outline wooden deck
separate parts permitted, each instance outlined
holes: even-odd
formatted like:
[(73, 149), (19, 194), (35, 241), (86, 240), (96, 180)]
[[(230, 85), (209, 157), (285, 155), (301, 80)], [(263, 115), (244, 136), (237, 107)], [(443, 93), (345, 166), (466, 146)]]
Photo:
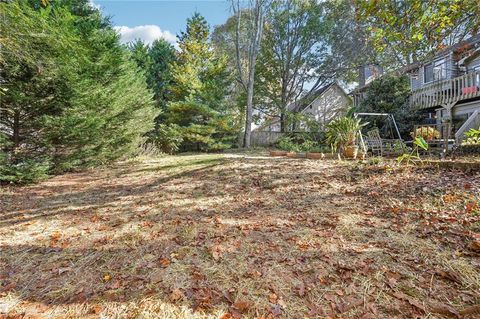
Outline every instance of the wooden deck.
[(423, 109), (454, 104), (461, 101), (470, 99), (480, 97), (480, 71), (476, 71), (455, 78), (435, 82), (413, 91), (410, 100), (410, 107), (417, 109)]

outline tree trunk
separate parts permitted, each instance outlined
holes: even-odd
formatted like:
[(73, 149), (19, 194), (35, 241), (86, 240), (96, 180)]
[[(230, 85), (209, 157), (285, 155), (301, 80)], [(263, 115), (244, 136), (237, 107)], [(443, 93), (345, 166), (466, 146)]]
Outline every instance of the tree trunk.
[(241, 63), (240, 40), (240, 21), (241, 17), (240, 0), (232, 1), (232, 8), (237, 16), (236, 33), (235, 45), (236, 47), (237, 69), (240, 82), (247, 93), (247, 99), (245, 123), (245, 130), (243, 144), (244, 148), (249, 148), (251, 144), (251, 131), (253, 112), (254, 82), (255, 78), (255, 67), (263, 30), (263, 9), (262, 7), (264, 4), (262, 0), (256, 0), (254, 6), (249, 8), (254, 10), (253, 11), (255, 19), (252, 30), (254, 31), (249, 40), (247, 58), (248, 56), (248, 74), (247, 79), (244, 78)]
[(281, 109), (280, 120), (280, 131), (283, 133), (287, 131), (287, 120), (286, 109), (284, 108)]
[(20, 112), (17, 110), (14, 111), (13, 126), (13, 148), (14, 150), (19, 147), (20, 143)]
[[(253, 81), (249, 81), (247, 93), (247, 103), (246, 112), (245, 127), (245, 131), (243, 145), (246, 148), (250, 148), (251, 136), (252, 117), (253, 115), (253, 87), (254, 81), (252, 80)], [(252, 71), (251, 74), (253, 73)]]

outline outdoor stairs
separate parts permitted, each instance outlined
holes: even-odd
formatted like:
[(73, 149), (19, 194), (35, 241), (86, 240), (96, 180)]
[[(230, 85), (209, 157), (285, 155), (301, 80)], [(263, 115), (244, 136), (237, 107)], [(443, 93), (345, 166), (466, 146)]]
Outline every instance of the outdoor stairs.
[(480, 127), (480, 110), (476, 110), (467, 120), (457, 131), (455, 134), (455, 140), (457, 144), (460, 144), (461, 142), (465, 137), (465, 133), (472, 128), (477, 129)]

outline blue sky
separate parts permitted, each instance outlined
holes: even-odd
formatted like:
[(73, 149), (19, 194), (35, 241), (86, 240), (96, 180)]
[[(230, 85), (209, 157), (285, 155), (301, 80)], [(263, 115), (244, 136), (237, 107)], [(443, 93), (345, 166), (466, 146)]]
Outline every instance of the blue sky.
[(225, 0), (92, 0), (93, 5), (99, 6), (104, 14), (112, 17), (112, 21), (121, 35), (124, 43), (139, 38), (149, 43), (156, 39), (161, 37), (172, 43), (175, 43), (175, 36), (181, 31), (185, 29), (186, 19), (196, 11), (202, 14), (206, 19), (211, 27), (224, 23), (230, 15), (230, 6), (229, 1)]

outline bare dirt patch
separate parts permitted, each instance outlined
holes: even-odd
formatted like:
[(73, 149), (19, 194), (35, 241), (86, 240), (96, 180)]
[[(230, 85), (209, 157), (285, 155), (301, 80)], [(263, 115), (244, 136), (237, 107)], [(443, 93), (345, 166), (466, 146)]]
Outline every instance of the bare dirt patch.
[(236, 155), (195, 155), (171, 157), (119, 164), (107, 169), (58, 176), (35, 186), (3, 188), (0, 193), (0, 317), (34, 317), (69, 318), (107, 316), (111, 318), (322, 318), (434, 318), (455, 317), (476, 318), (480, 316), (480, 263), (479, 256), (480, 210), (479, 206), (480, 176), (476, 173), (359, 164), (350, 162), (303, 160)]

